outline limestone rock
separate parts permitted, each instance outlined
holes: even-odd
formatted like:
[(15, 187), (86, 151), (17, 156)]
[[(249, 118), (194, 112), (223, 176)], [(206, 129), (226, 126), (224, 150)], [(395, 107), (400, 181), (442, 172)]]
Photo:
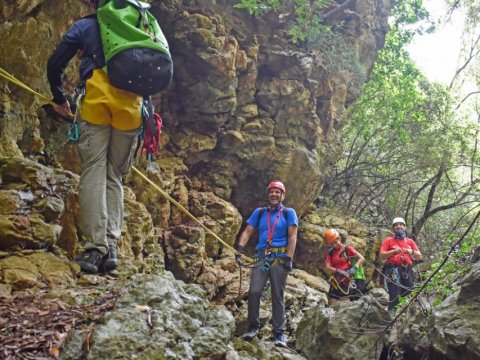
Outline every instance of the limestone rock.
[(3, 286), (9, 289), (9, 292), (13, 292), (30, 289), (39, 289), (47, 287), (55, 287), (70, 286), (75, 283), (75, 275), (79, 270), (78, 265), (61, 258), (57, 257), (51, 253), (39, 251), (26, 251), (21, 253), (20, 252), (10, 256), (0, 258), (0, 279), (2, 279)]
[(321, 304), (306, 312), (296, 331), (296, 347), (302, 351), (308, 359), (336, 359), (343, 360), (366, 359), (377, 360), (384, 342), (378, 341), (379, 337), (378, 331), (391, 319), (385, 307), (384, 298), (378, 301), (376, 293), (370, 293), (354, 302), (338, 302), (334, 308), (326, 308)]
[(170, 228), (171, 232), (165, 232), (163, 241), (163, 245), (165, 250), (166, 262), (166, 268), (172, 272), (179, 279), (190, 282), (196, 279), (202, 270), (206, 256), (205, 250), (205, 232), (202, 228), (198, 227), (183, 225), (179, 225)]
[[(231, 246), (233, 246), (240, 228), (242, 220), (241, 216), (237, 209), (231, 204), (223, 200), (211, 193), (202, 193), (194, 191), (190, 193), (190, 208), (192, 213), (197, 215), (202, 223), (221, 239)], [(213, 235), (207, 232), (205, 235), (205, 243), (207, 254), (211, 257), (216, 256), (222, 245)]]
[[(116, 301), (116, 308), (105, 316), (104, 323), (97, 327), (91, 340), (91, 348), (86, 358), (93, 359), (137, 358), (142, 359), (164, 358), (177, 359), (204, 359), (225, 358), (225, 354), (232, 349), (227, 345), (233, 333), (234, 323), (233, 316), (222, 307), (210, 308), (203, 293), (197, 286), (184, 284), (176, 280), (169, 274), (152, 276), (138, 275), (134, 276), (131, 290)], [(73, 342), (66, 350), (64, 359), (76, 359), (81, 357)]]
[(410, 314), (409, 325), (402, 328), (399, 335), (400, 341), (399, 345), (403, 348), (407, 356), (416, 357), (421, 356), (427, 352), (434, 358), (449, 359), (457, 359), (460, 353), (462, 359), (480, 359), (480, 337), (478, 329), (480, 328), (480, 319), (478, 315), (480, 310), (480, 302), (479, 297), (480, 289), (479, 285), (480, 279), (480, 265), (478, 261), (463, 282), (460, 290), (452, 294), (438, 306), (433, 308), (431, 314), (426, 315), (418, 310), (414, 313)]

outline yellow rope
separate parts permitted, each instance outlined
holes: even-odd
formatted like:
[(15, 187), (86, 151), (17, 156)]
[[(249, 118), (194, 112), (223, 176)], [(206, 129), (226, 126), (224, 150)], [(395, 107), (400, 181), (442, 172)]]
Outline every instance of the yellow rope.
[(332, 274), (330, 278), (332, 284), (334, 287), (345, 295), (349, 295), (350, 291), (351, 291), (352, 281), (354, 281), (355, 280), (350, 280), (347, 287), (347, 291), (345, 292), (342, 287), (337, 281), (335, 277)]
[[(135, 167), (133, 165), (132, 169), (136, 172), (149, 183), (166, 198), (183, 212), (189, 217), (197, 223), (203, 228), (224, 246), (231, 251), (236, 255), (241, 255), (243, 259), (249, 262), (254, 263), (256, 261), (240, 253), (205, 226), (201, 222), (179, 203), (154, 183), (151, 180)], [(41, 100), (53, 106), (59, 106), (46, 97), (31, 88), (0, 67), (0, 76), (38, 97)]]
[(139, 170), (134, 166), (132, 166), (132, 169), (145, 180), (151, 185), (167, 199), (172, 203), (179, 209), (198, 224), (210, 234), (224, 246), (236, 255), (241, 255), (243, 259), (244, 259), (252, 263), (256, 261), (240, 253), (230, 245), (227, 243), (214, 233), (202, 223), (193, 215), (179, 203), (174, 199), (167, 193), (158, 186)]
[(56, 104), (48, 98), (39, 93), (28, 86), (19, 80), (2, 68), (0, 66), (0, 76), (18, 86), (38, 97), (41, 100), (53, 106), (59, 106)]

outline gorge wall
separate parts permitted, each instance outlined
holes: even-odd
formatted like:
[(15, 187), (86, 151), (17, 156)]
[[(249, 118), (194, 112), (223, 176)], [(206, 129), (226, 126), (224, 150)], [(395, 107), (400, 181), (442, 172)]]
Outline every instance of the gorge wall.
[[(169, 89), (153, 98), (157, 110), (164, 119), (160, 153), (150, 164), (138, 157), (134, 164), (227, 243), (234, 244), (245, 219), (254, 208), (264, 204), (266, 184), (275, 179), (283, 181), (287, 188), (286, 204), (303, 216), (295, 265), (298, 269), (291, 281), (291, 330), (300, 319), (304, 305), (325, 301), (326, 282), (308, 274), (318, 275), (323, 230), (330, 226), (341, 228), (342, 238), (374, 257), (376, 238), (354, 219), (341, 217), (313, 205), (324, 179), (343, 152), (339, 131), (345, 121), (347, 108), (355, 100), (385, 39), (387, 20), (392, 4), (391, 0), (355, 0), (333, 1), (325, 11), (325, 22), (334, 28), (334, 33), (319, 35), (318, 42), (293, 44), (288, 37), (288, 24), (293, 14), (267, 14), (262, 17), (251, 17), (246, 11), (232, 8), (236, 1), (224, 0), (153, 0), (152, 8), (169, 42), (174, 62), (174, 79)], [(82, 247), (77, 225), (79, 161), (75, 146), (67, 141), (68, 124), (53, 113), (38, 98), (0, 79), (0, 292), (8, 295), (74, 285), (77, 281), (90, 284), (95, 280), (78, 277), (79, 268), (72, 260)], [(234, 259), (212, 236), (166, 200), (133, 171), (126, 179), (125, 219), (119, 246), (122, 267), (128, 275), (169, 270), (177, 279), (200, 284), (208, 299), (218, 304), (226, 304), (243, 297), (238, 288), (238, 276)], [(75, 20), (89, 12), (87, 1), (7, 0), (0, 7), (0, 66), (45, 96), (50, 97), (45, 71), (47, 60), (61, 36)], [(71, 89), (77, 81), (76, 59), (66, 72), (65, 87)], [(245, 318), (240, 310), (237, 325)]]

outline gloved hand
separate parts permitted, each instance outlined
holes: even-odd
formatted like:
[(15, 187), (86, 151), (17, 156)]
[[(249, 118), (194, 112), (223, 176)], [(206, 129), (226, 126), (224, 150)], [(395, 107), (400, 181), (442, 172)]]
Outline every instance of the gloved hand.
[(238, 254), (236, 254), (235, 259), (235, 260), (239, 265), (243, 265), (243, 261), (242, 254), (244, 254), (244, 247), (240, 245), (237, 248)]
[(347, 271), (336, 269), (335, 274), (342, 275), (340, 276), (348, 277), (349, 275), (349, 273)]
[(288, 272), (292, 271), (293, 267), (292, 257), (286, 256), (285, 255), (283, 265), (284, 269), (288, 271)]
[(346, 271), (348, 275), (355, 273), (355, 272), (357, 269), (357, 267), (356, 266), (352, 266), (351, 268)]

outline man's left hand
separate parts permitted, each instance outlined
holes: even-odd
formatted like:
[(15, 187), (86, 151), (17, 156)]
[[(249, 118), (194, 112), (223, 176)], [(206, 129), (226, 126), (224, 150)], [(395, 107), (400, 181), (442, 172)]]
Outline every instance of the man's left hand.
[(356, 269), (357, 270), (356, 266), (352, 266), (351, 268), (346, 271), (349, 275), (355, 273)]
[(284, 269), (288, 271), (288, 272), (292, 271), (293, 267), (293, 262), (291, 257), (285, 255), (283, 265)]

